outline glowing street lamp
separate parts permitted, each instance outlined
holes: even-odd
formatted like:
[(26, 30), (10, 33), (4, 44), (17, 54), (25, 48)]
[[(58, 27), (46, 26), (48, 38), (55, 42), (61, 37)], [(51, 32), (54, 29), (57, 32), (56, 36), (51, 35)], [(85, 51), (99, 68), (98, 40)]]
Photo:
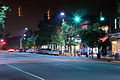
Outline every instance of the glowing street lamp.
[(26, 37), (26, 34), (24, 34), (24, 37)]
[(25, 28), (25, 30), (28, 30), (28, 28)]
[(63, 16), (66, 14), (63, 12), (61, 12), (60, 15)]
[(5, 41), (3, 40), (5, 39), (1, 39), (1, 42)]

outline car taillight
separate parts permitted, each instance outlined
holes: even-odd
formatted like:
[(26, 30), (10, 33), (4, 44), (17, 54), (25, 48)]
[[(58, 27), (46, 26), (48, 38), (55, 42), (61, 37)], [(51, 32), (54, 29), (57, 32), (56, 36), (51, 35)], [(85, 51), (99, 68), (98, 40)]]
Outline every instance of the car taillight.
[(16, 51), (14, 49), (10, 49), (7, 51)]

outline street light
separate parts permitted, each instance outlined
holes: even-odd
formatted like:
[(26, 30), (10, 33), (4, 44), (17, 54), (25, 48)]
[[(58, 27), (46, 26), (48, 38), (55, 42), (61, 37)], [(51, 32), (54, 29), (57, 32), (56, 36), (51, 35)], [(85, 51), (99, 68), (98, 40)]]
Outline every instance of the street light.
[[(24, 34), (20, 39), (20, 49), (24, 48), (23, 47), (22, 44), (23, 38), (25, 40), (24, 36), (25, 38), (26, 36), (26, 34)], [(27, 26), (25, 29), (24, 27), (24, 31), (27, 32), (28, 30)]]
[(24, 37), (26, 37), (26, 34), (24, 34)]
[[(63, 22), (65, 17), (65, 13), (64, 12), (60, 12), (59, 18), (60, 16), (61, 19), (62, 24)], [(61, 51), (63, 54), (62, 46), (61, 44)], [(62, 41), (61, 40), (61, 42), (62, 42)], [(66, 46), (66, 45), (65, 44), (65, 46)], [(66, 48), (65, 49), (66, 51)], [(66, 55), (66, 52), (65, 53)]]
[(28, 30), (27, 26), (25, 29), (26, 30)]
[(66, 14), (63, 12), (61, 12), (60, 15), (63, 16)]
[(1, 42), (5, 41), (3, 40), (5, 39), (1, 39)]

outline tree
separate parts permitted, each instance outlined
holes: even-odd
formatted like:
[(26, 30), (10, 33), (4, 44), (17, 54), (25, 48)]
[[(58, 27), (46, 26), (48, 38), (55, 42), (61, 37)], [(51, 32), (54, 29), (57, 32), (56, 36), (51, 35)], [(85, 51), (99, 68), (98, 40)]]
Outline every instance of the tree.
[(120, 1), (119, 0), (115, 0), (117, 5), (117, 13), (120, 14)]
[(52, 37), (52, 43), (56, 45), (60, 45), (63, 46), (64, 45), (64, 41), (62, 35), (62, 33), (58, 30), (57, 29), (58, 33), (54, 35), (52, 35), (51, 39)]
[(24, 48), (28, 48), (35, 45), (36, 39), (36, 38), (35, 36), (33, 40), (30, 36), (29, 38), (28, 38), (25, 40), (23, 40), (23, 46)]
[(56, 34), (57, 36), (57, 29), (59, 29), (60, 25), (60, 19), (59, 21), (58, 16), (57, 18), (55, 14), (50, 20), (48, 20), (45, 18), (44, 20), (40, 21), (38, 25), (39, 31), (37, 38), (37, 41), (40, 46), (50, 44), (54, 38), (53, 38)]
[(4, 20), (6, 17), (6, 11), (10, 8), (6, 6), (3, 6), (1, 3), (0, 5), (0, 35), (3, 35), (1, 37), (5, 36), (4, 35), (5, 24), (5, 20)]
[[(105, 37), (105, 31), (103, 31), (103, 30), (98, 28), (99, 25), (100, 27), (100, 24), (96, 23), (98, 24), (95, 24), (89, 28), (87, 29), (80, 29), (79, 32), (79, 36), (85, 45), (86, 45), (92, 48), (96, 47), (100, 47), (101, 42), (100, 39), (101, 38)], [(92, 56), (93, 58), (93, 55)]]
[(65, 44), (65, 49), (66, 51), (66, 46), (67, 44), (69, 48), (70, 46), (70, 52), (72, 55), (71, 50), (72, 49), (71, 45), (76, 45), (75, 39), (74, 41), (76, 35), (76, 31), (74, 27), (71, 25), (70, 25), (64, 21), (64, 18), (62, 22), (62, 28), (61, 26), (62, 32), (62, 34), (63, 40)]

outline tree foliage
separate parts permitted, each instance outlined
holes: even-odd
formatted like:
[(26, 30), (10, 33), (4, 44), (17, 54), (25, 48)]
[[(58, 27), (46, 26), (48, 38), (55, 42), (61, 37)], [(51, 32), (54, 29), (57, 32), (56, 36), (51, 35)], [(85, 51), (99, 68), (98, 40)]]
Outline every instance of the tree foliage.
[(75, 28), (71, 25), (70, 25), (63, 20), (62, 23), (62, 28), (61, 26), (62, 32), (62, 36), (65, 43), (66, 45), (68, 41), (70, 43), (67, 45), (73, 45), (74, 44), (73, 37), (76, 37), (74, 36), (75, 34)]
[(60, 26), (60, 21), (59, 23), (60, 20), (55, 16), (53, 17), (51, 18), (53, 19), (47, 20), (47, 19), (40, 21), (38, 26), (39, 30), (39, 33), (37, 37), (37, 42), (40, 46), (48, 44), (52, 42), (54, 38), (55, 39), (57, 40), (58, 35), (57, 37), (57, 34), (58, 33), (57, 30), (61, 28), (59, 28)]
[(119, 0), (115, 0), (117, 5), (117, 13), (120, 14), (120, 1)]
[(94, 47), (98, 47), (101, 42), (99, 39), (105, 37), (105, 32), (102, 30), (98, 28), (99, 24), (95, 25), (94, 23), (94, 25), (87, 29), (80, 29), (79, 31), (79, 35), (84, 44), (92, 48)]
[(1, 36), (0, 37), (3, 37), (4, 35), (5, 24), (5, 20), (4, 20), (6, 17), (6, 11), (10, 8), (6, 6), (4, 6), (0, 4), (0, 34)]
[(5, 21), (4, 18), (6, 18), (6, 12), (9, 8), (9, 7), (1, 5), (0, 6), (0, 25), (2, 29), (5, 29), (5, 24), (4, 26)]
[(34, 37), (34, 39), (31, 37), (28, 38), (24, 40), (23, 41), (23, 46), (24, 48), (28, 48), (35, 45), (36, 43), (36, 37)]

